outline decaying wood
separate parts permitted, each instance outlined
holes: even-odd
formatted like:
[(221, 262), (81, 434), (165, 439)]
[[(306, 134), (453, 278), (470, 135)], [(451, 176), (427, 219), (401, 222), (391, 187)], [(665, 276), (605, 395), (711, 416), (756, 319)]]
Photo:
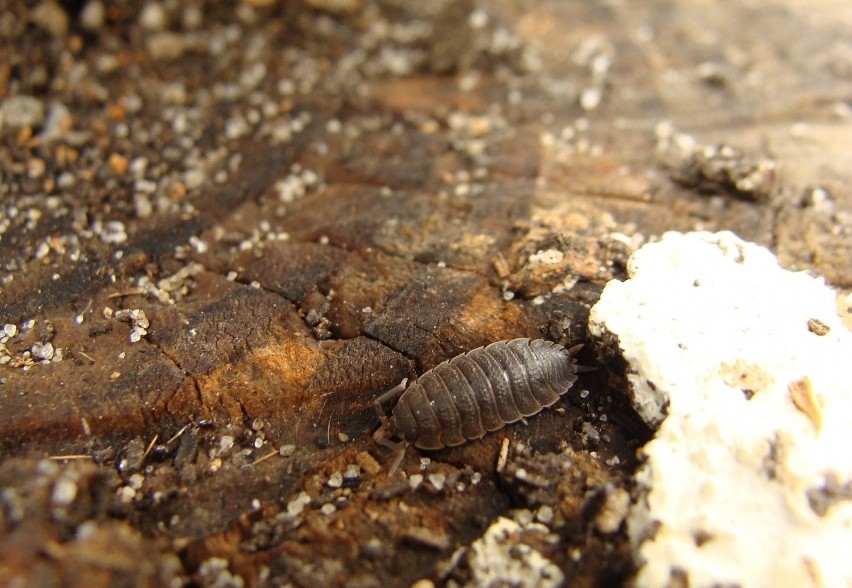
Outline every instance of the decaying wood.
[[(608, 492), (626, 487), (648, 433), (600, 372), (587, 374), (549, 411), (480, 440), (426, 455), (408, 451), (399, 475), (387, 477), (391, 453), (373, 444), (373, 400), (383, 391), (479, 345), (517, 337), (544, 338), (569, 346), (587, 341), (587, 315), (607, 280), (623, 277), (628, 256), (637, 246), (668, 229), (728, 229), (773, 248), (787, 267), (816, 269), (838, 288), (851, 289), (849, 111), (840, 64), (822, 66), (840, 34), (828, 11), (658, 2), (639, 7), (580, 3), (436, 2), (428, 12), (415, 2), (301, 2), (206, 5), (198, 22), (161, 2), (144, 18), (135, 3), (108, 8), (105, 16), (15, 5), (3, 25), (9, 49), (0, 66), (0, 200), (0, 576), (32, 583), (164, 585), (177, 577), (207, 586), (239, 575), (248, 585), (409, 585), (419, 579), (463, 586), (471, 577), (465, 549), (499, 515), (539, 518), (555, 541), (538, 545), (576, 586), (619, 584), (632, 573), (627, 536), (610, 523), (607, 536), (589, 530)], [(588, 346), (579, 361), (596, 361)]]

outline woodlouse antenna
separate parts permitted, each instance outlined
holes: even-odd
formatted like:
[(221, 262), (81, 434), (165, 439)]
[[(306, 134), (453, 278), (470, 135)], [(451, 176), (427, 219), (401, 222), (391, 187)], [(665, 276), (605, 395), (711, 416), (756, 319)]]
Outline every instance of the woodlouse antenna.
[(396, 399), (404, 393), (408, 378), (404, 378), (399, 384), (381, 395), (373, 401), (373, 404), (379, 419), (383, 426), (388, 426), (389, 422), (383, 404), (389, 401), (391, 398)]

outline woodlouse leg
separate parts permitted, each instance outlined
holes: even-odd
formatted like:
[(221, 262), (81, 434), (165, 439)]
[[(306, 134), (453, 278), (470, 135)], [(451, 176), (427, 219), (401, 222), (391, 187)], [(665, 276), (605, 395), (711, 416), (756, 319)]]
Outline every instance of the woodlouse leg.
[(377, 429), (373, 435), (373, 439), (377, 444), (390, 450), (397, 451), (402, 445), (402, 443), (394, 441), (390, 438), (386, 427), (383, 426)]
[(389, 477), (393, 475), (399, 466), (405, 454), (408, 444), (406, 443), (399, 444), (399, 449), (395, 458), (388, 472)]
[(383, 425), (373, 434), (373, 438), (376, 443), (381, 446), (396, 452), (396, 456), (388, 472), (389, 477), (393, 475), (398, 468), (405, 454), (408, 444), (407, 442), (396, 442), (389, 438), (387, 428)]
[(408, 378), (404, 378), (399, 384), (381, 395), (373, 401), (373, 405), (382, 424), (386, 425), (388, 421), (387, 416), (383, 407), (385, 403), (392, 399), (397, 399), (405, 390)]
[(378, 430), (373, 434), (373, 438), (376, 443), (381, 446), (396, 452), (397, 454), (388, 472), (389, 477), (393, 475), (398, 468), (404, 456), (408, 444), (404, 442), (395, 442), (390, 438), (393, 433), (390, 429), (390, 423), (387, 415), (384, 409), (384, 405), (389, 402), (398, 400), (405, 391), (407, 382), (407, 377), (396, 386), (384, 393), (373, 401), (374, 408), (382, 424)]

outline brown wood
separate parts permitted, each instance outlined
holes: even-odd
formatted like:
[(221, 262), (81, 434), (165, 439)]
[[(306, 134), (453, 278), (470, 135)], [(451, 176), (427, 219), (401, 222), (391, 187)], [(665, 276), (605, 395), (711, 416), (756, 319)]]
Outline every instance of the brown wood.
[[(727, 229), (772, 248), (786, 267), (818, 271), (847, 296), (852, 288), (848, 66), (837, 51), (852, 22), (846, 3), (778, 0), (766, 4), (525, 2), (312, 2), (204, 3), (199, 14), (179, 3), (156, 2), (144, 18), (141, 3), (10, 3), (0, 27), (0, 330), (0, 436), (0, 576), (35, 585), (163, 585), (176, 576), (204, 585), (238, 574), (247, 584), (349, 586), (409, 585), (419, 579), (462, 585), (472, 577), (464, 548), (510, 508), (551, 508), (555, 544), (534, 544), (577, 586), (623, 584), (633, 568), (624, 531), (605, 537), (588, 529), (607, 489), (628, 488), (637, 450), (650, 436), (604, 369), (586, 374), (552, 409), (477, 441), (427, 454), (408, 450), (400, 468), (409, 478), (386, 476), (393, 455), (373, 442), (375, 397), (395, 385), (473, 347), (515, 337), (547, 338), (568, 346), (587, 342), (586, 319), (605, 282), (622, 277), (631, 250), (666, 230)], [(592, 366), (597, 360), (587, 344), (578, 361)], [(699, 157), (684, 148), (691, 141), (703, 148)]]

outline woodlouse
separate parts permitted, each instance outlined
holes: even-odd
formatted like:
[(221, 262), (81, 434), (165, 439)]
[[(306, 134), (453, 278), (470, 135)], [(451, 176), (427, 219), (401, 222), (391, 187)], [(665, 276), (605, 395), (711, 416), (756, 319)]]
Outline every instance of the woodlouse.
[[(403, 438), (402, 449), (408, 442), (422, 449), (434, 450), (457, 445), (478, 438), (526, 416), (530, 416), (555, 403), (576, 381), (578, 368), (572, 355), (580, 346), (570, 349), (543, 339), (520, 338), (508, 341), (500, 341), (458, 355), (426, 372), (406, 389), (406, 380), (381, 396), (373, 402), (383, 426), (373, 435), (378, 444), (400, 450), (400, 444), (393, 442), (391, 438)], [(394, 400), (396, 401), (388, 416), (383, 406)], [(401, 452), (390, 471), (395, 470), (402, 456)]]

